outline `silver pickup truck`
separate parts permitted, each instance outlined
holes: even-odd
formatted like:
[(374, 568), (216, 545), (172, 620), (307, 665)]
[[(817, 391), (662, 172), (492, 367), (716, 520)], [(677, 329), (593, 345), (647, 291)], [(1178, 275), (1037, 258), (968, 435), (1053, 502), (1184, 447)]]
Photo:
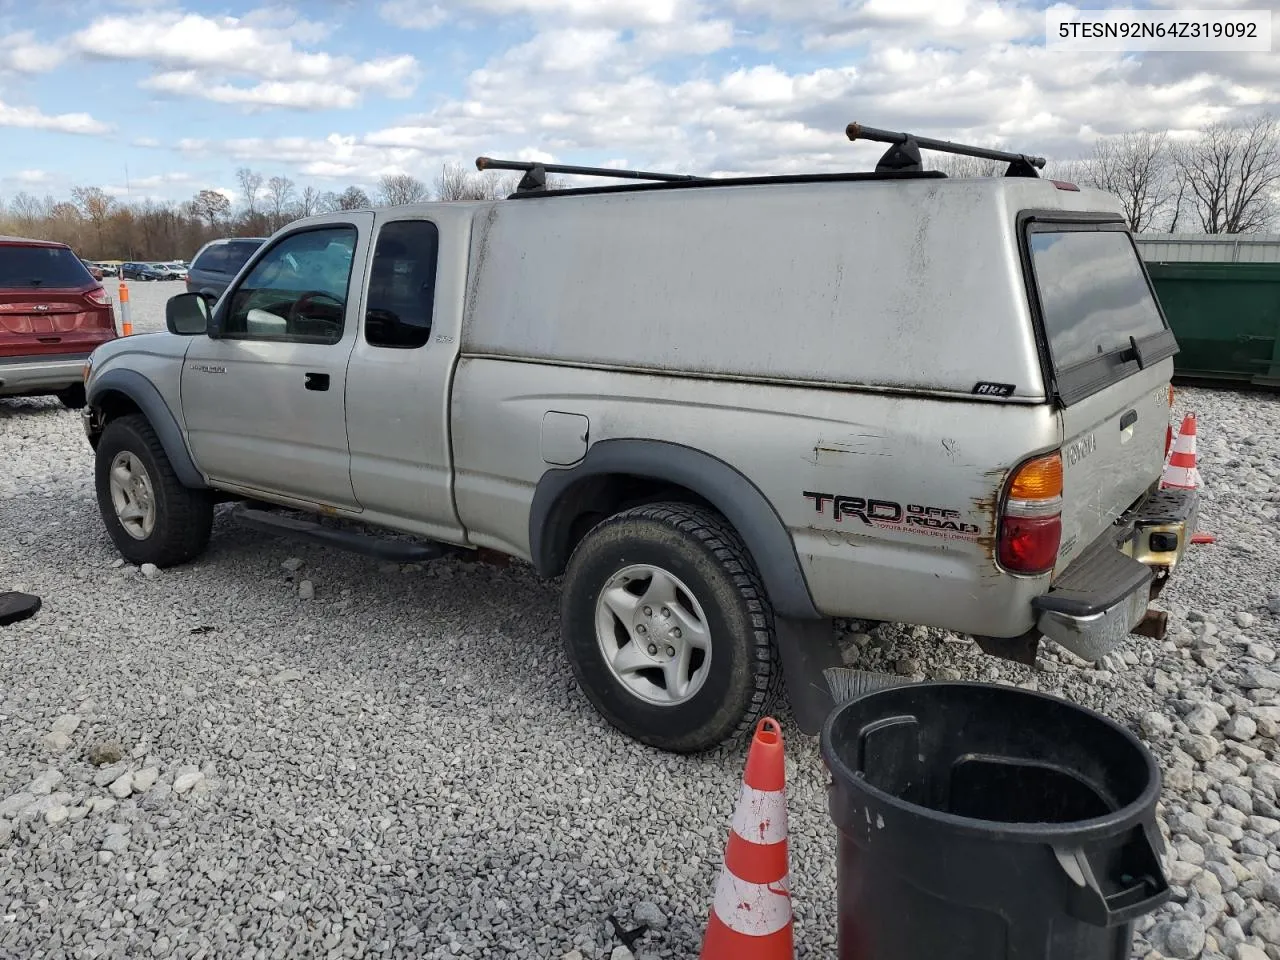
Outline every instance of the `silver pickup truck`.
[[(749, 730), (786, 682), (801, 729), (814, 730), (832, 703), (822, 672), (841, 657), (831, 619), (850, 617), (935, 626), (970, 635), (989, 653), (1027, 661), (1045, 636), (1091, 660), (1161, 621), (1147, 606), (1180, 559), (1196, 522), (1196, 492), (1158, 489), (1169, 438), (1174, 342), (1115, 198), (1037, 176), (1041, 159), (1012, 154), (1006, 176), (958, 180), (921, 168), (919, 149), (952, 146), (852, 125), (848, 135), (892, 144), (873, 172), (713, 179), (478, 160), (527, 172), (510, 198), (338, 212), (292, 222), (264, 243), (217, 301), (191, 292), (168, 302), (168, 332), (124, 337), (92, 354), (84, 424), (95, 451), (98, 500), (109, 537), (131, 562), (187, 563), (207, 546), (215, 503), (232, 499), (244, 523), (397, 560), (423, 559), (446, 551), (498, 551), (563, 580), (561, 626), (568, 662), (588, 699), (619, 730), (664, 750), (699, 751)], [(546, 172), (628, 176), (639, 182), (546, 190)]]

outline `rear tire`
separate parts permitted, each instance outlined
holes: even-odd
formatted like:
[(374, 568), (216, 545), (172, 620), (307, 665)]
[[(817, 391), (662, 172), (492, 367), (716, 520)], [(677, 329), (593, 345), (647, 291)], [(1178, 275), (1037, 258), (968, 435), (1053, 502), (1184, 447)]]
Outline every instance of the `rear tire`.
[(134, 564), (150, 563), (162, 568), (187, 562), (204, 552), (210, 538), (213, 513), (213, 498), (209, 491), (188, 489), (180, 483), (149, 421), (139, 413), (109, 421), (97, 445), (95, 479), (99, 508), (109, 536), (122, 556)]
[(722, 516), (706, 508), (678, 503), (656, 503), (621, 512), (596, 525), (575, 548), (565, 573), (561, 609), (563, 643), (576, 679), (597, 711), (617, 729), (640, 742), (671, 752), (692, 754), (744, 735), (772, 707), (781, 690), (782, 672), (774, 640), (774, 615), (754, 563), (741, 539)]

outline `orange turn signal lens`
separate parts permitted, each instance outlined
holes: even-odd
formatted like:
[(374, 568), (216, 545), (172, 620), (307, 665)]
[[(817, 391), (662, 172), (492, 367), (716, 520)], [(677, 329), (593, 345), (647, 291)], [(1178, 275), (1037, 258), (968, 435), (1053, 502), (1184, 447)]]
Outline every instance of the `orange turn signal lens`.
[(1063, 467), (1060, 453), (1055, 452), (1027, 462), (1017, 469), (1012, 482), (1009, 495), (1011, 499), (1024, 500), (1048, 500), (1063, 495)]

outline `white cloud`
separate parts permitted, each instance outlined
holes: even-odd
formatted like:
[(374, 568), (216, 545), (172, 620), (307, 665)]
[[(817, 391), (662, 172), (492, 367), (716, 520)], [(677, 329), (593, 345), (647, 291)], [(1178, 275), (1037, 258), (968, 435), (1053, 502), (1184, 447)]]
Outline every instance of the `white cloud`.
[(422, 0), (389, 0), (379, 6), (379, 16), (388, 23), (399, 28), (431, 30), (448, 20), (448, 14), (439, 4)]
[(224, 83), (210, 83), (196, 71), (174, 71), (157, 74), (142, 82), (143, 88), (170, 95), (204, 99), (219, 103), (253, 106), (275, 106), (307, 110), (320, 109), (351, 108), (360, 102), (360, 91), (350, 86), (339, 83), (307, 80), (287, 81), (266, 81), (247, 87)]
[(177, 142), (178, 149), (190, 155), (206, 158), (213, 154), (229, 157), (239, 162), (267, 162), (278, 165), (290, 165), (302, 176), (324, 179), (342, 179), (369, 182), (385, 174), (408, 172), (423, 152), (415, 147), (372, 145), (354, 136), (332, 134), (325, 138), (294, 137), (240, 138), (226, 140), (184, 139)]
[[(317, 41), (329, 28), (307, 22), (283, 19), (279, 12), (262, 12), (240, 19), (230, 17), (212, 18), (190, 13), (160, 12), (145, 18), (108, 16), (97, 20), (71, 38), (76, 49), (93, 58), (144, 61), (160, 69), (143, 83), (143, 87), (167, 94), (256, 107), (269, 106), (314, 109), (356, 106), (367, 93), (403, 98), (414, 92), (420, 73), (416, 58), (406, 54), (356, 62), (351, 57), (303, 50), (296, 43)], [(230, 82), (231, 77), (250, 77), (260, 82), (246, 86)]]
[(505, 19), (525, 15), (556, 24), (593, 25), (615, 28), (622, 28), (673, 23), (685, 12), (696, 6), (688, 0), (455, 0), (450, 4), (443, 4), (434, 0), (389, 0), (381, 5), (379, 12), (383, 19), (397, 26), (424, 29), (434, 28), (450, 16), (445, 7), (452, 6), (455, 15), (477, 14)]
[(27, 169), (18, 171), (10, 178), (26, 185), (36, 185), (50, 182), (53, 179), (49, 172), (39, 169)]
[(108, 125), (97, 120), (87, 113), (77, 112), (53, 115), (47, 114), (34, 107), (11, 106), (0, 100), (0, 127), (8, 127), (89, 135), (103, 134), (111, 130)]
[(158, 198), (170, 193), (172, 188), (184, 188), (178, 192), (186, 192), (186, 188), (196, 183), (198, 178), (186, 171), (173, 171), (169, 172), (130, 178), (127, 183), (108, 184), (102, 187), (105, 192), (116, 197), (130, 197), (136, 199), (143, 197)]
[(25, 74), (32, 74), (48, 72), (60, 65), (65, 58), (65, 52), (61, 47), (37, 42), (33, 33), (28, 30), (0, 36), (0, 74), (7, 70)]
[[(398, 28), (437, 26), (445, 20), (493, 29), (524, 17), (518, 39), (461, 80), (461, 93), (388, 122), (360, 125), (361, 113), (326, 136), (275, 135), (227, 140), (182, 140), (178, 148), (218, 169), (244, 163), (337, 188), (351, 182), (370, 185), (385, 173), (409, 172), (429, 182), (446, 159), (471, 166), (477, 154), (600, 165), (625, 155), (629, 166), (715, 175), (872, 168), (884, 145), (848, 141), (843, 131), (850, 121), (1065, 158), (1082, 155), (1098, 136), (1145, 128), (1190, 135), (1210, 120), (1234, 117), (1275, 102), (1275, 55), (1203, 54), (1149, 57), (1049, 52), (1040, 45), (1045, 21), (1032, 0), (842, 0), (659, 0), (386, 0), (375, 9)], [(144, 86), (159, 93), (254, 109), (266, 106), (313, 109), (357, 106), (366, 92), (408, 91), (419, 68), (409, 56), (359, 60), (326, 51), (342, 51), (341, 35), (273, 8), (234, 20), (161, 12), (120, 28), (107, 17), (78, 34), (76, 42), (95, 56), (114, 56), (151, 63), (155, 71)], [(458, 51), (443, 51), (424, 58), (443, 73)]]

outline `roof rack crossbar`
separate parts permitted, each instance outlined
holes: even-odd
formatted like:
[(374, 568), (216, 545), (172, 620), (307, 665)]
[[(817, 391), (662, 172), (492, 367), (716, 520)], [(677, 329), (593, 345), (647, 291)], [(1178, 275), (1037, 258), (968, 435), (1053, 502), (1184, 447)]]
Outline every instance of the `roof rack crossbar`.
[(521, 193), (545, 189), (546, 173), (657, 181), (692, 181), (709, 179), (692, 175), (558, 164), (552, 164), (530, 161), (501, 160), (482, 156), (475, 161), (477, 169), (481, 171), (490, 169), (524, 171), (525, 175), (517, 187), (517, 192)]
[(866, 140), (891, 144), (877, 165), (877, 170), (922, 170), (919, 149), (1005, 162), (1010, 164), (1004, 176), (1039, 177), (1037, 169), (1045, 166), (1046, 158), (916, 136), (908, 133), (883, 130), (854, 122), (847, 125), (846, 132), (849, 141)]

